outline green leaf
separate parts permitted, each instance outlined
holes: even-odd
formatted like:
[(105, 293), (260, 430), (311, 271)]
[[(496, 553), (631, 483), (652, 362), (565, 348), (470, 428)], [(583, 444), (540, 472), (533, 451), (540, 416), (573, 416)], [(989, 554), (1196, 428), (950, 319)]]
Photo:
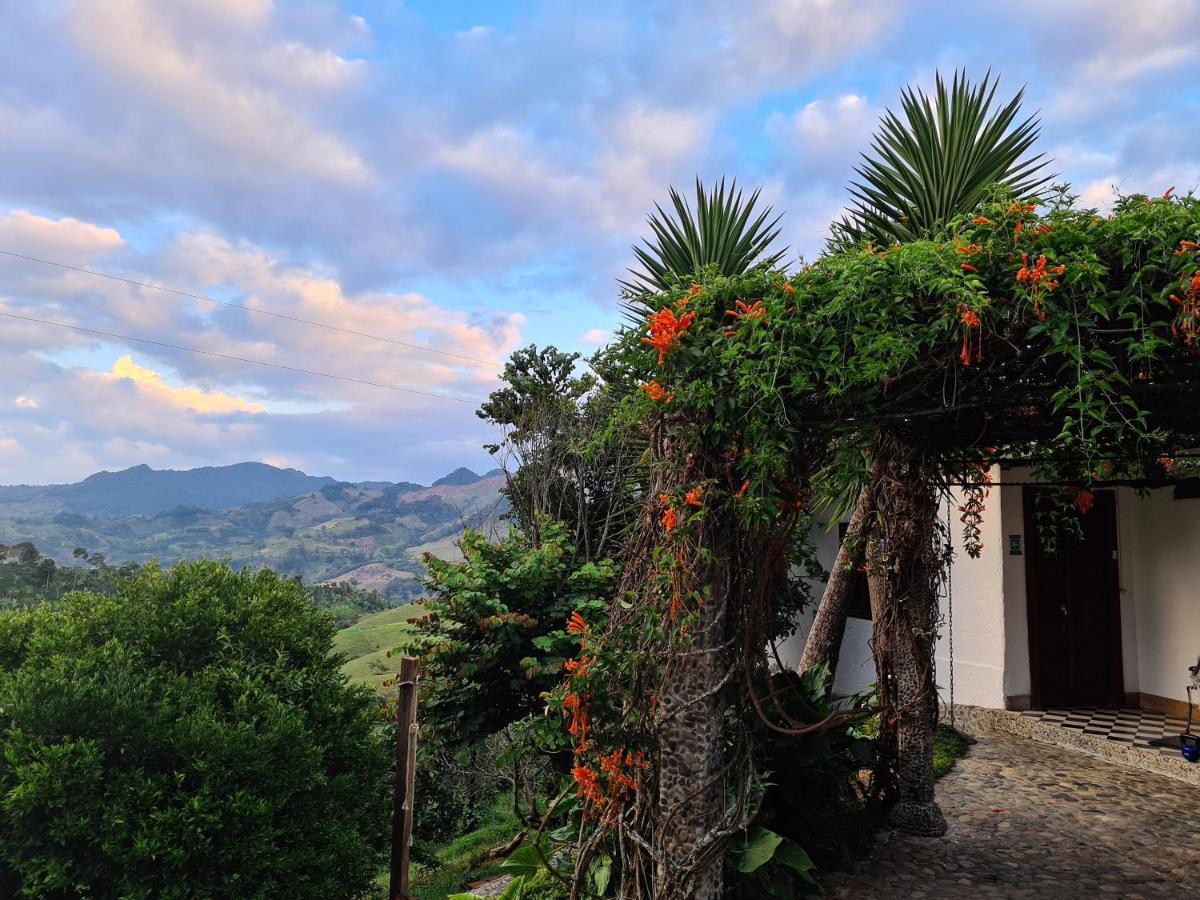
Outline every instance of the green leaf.
[(790, 839), (784, 838), (775, 851), (774, 858), (782, 864), (794, 870), (810, 882), (814, 881), (810, 874), (816, 866), (802, 847)]
[(500, 865), (500, 869), (511, 874), (529, 875), (536, 874), (543, 866), (540, 857), (532, 844), (524, 844), (516, 850)]
[(745, 873), (753, 872), (766, 863), (771, 860), (777, 849), (784, 839), (781, 835), (759, 826), (749, 829), (745, 843), (738, 853), (735, 867), (738, 872)]
[(594, 859), (589, 868), (588, 873), (597, 895), (603, 897), (611, 881), (612, 869), (612, 857), (606, 854)]

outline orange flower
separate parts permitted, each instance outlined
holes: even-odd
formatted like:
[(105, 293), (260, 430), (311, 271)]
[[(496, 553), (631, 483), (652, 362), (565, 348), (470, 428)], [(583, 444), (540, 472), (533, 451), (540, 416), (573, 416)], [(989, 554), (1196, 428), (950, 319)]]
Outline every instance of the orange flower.
[(960, 268), (964, 271), (969, 273), (973, 273), (977, 272), (977, 268), (975, 266), (968, 263), (961, 263)]
[(1185, 255), (1187, 253), (1195, 250), (1199, 247), (1196, 242), (1188, 240), (1180, 240), (1180, 248), (1174, 252), (1174, 255), (1179, 256)]
[(1016, 281), (1029, 285), (1032, 293), (1035, 314), (1041, 319), (1045, 320), (1045, 312), (1041, 310), (1039, 303), (1042, 290), (1051, 291), (1058, 287), (1059, 282), (1050, 278), (1051, 274), (1061, 276), (1066, 270), (1066, 266), (1061, 264), (1048, 268), (1045, 255), (1040, 255), (1035, 265), (1030, 268), (1027, 254), (1022, 254), (1022, 266), (1016, 276)]
[(567, 632), (574, 633), (585, 634), (589, 631), (589, 627), (586, 621), (578, 611), (573, 611), (569, 617), (567, 627)]
[(702, 286), (697, 283), (693, 282), (690, 286), (688, 295), (688, 299), (693, 298), (699, 295), (702, 291)]
[(736, 309), (726, 310), (724, 314), (738, 318), (761, 318), (766, 316), (766, 310), (762, 304), (762, 300), (756, 300), (752, 304), (748, 304), (740, 300), (735, 302)]
[(701, 491), (699, 487), (694, 487), (685, 495), (685, 503), (690, 506), (697, 507), (702, 507), (703, 503), (701, 497)]
[[(963, 304), (959, 304), (957, 309), (962, 323), (965, 327), (964, 331), (960, 358), (964, 366), (970, 366), (972, 362), (983, 362), (981, 319), (978, 313)], [(974, 343), (974, 351), (972, 351), (972, 328), (977, 330), (976, 339)]]
[(993, 225), (992, 221), (986, 217), (979, 216), (972, 219), (972, 224), (977, 226), (982, 225)]
[(789, 282), (785, 282), (783, 286), (783, 290), (790, 295), (794, 295), (795, 291), (793, 285)]
[(977, 244), (972, 243), (972, 244), (965, 246), (956, 246), (955, 248), (956, 252), (965, 255), (974, 255), (982, 252), (982, 248)]
[(1023, 232), (1023, 223), (1020, 221), (1018, 221), (1015, 226), (1014, 233), (1014, 237), (1018, 239), (1020, 238)]
[(666, 307), (649, 317), (649, 335), (641, 341), (659, 351), (658, 364), (662, 365), (667, 355), (675, 346), (683, 335), (695, 320), (696, 312), (689, 312), (677, 317), (674, 310)]
[(1162, 196), (1163, 200), (1169, 199), (1175, 190), (1175, 186), (1171, 186), (1166, 190)]
[(655, 380), (647, 384), (639, 386), (641, 390), (645, 391), (653, 402), (671, 403), (674, 397), (660, 384)]
[(604, 804), (604, 796), (600, 786), (599, 777), (596, 772), (585, 766), (578, 766), (572, 769), (572, 774), (578, 786), (578, 797), (583, 800), (595, 802), (599, 805)]
[(1088, 490), (1077, 489), (1071, 492), (1073, 493), (1072, 502), (1081, 514), (1087, 514), (1094, 507), (1094, 496), (1092, 491)]
[(1174, 471), (1177, 462), (1172, 458), (1168, 457), (1162, 457), (1157, 460), (1159, 464), (1166, 472), (1170, 473)]
[(744, 496), (747, 492), (750, 486), (750, 480), (745, 480), (741, 486), (737, 494), (739, 498)]
[(678, 515), (673, 508), (668, 507), (663, 513), (660, 521), (665, 530), (669, 534), (678, 525)]

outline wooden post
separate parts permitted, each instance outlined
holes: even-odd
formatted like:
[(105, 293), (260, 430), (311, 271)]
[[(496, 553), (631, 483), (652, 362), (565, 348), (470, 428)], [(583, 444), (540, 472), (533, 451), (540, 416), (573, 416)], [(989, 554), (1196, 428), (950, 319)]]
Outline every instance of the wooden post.
[(415, 658), (402, 657), (398, 679), (398, 700), (396, 710), (396, 762), (389, 900), (409, 900), (409, 857), (411, 842), (416, 755), (418, 682), (419, 678), (418, 663)]

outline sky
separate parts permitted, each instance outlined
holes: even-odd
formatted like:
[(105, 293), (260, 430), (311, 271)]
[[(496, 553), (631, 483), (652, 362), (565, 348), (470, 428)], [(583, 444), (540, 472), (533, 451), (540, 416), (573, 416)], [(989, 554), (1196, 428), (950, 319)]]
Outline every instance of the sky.
[(462, 464), (483, 471), (493, 464), (480, 446), (494, 437), (475, 413), (513, 350), (532, 343), (590, 354), (619, 326), (617, 286), (648, 212), (674, 186), (734, 177), (780, 211), (789, 265), (820, 252), (829, 223), (847, 202), (846, 184), (884, 109), (897, 107), (905, 85), (930, 86), (937, 71), (999, 74), (1005, 97), (1025, 87), (1024, 108), (1042, 119), (1041, 150), (1087, 204), (1105, 208), (1115, 192), (1186, 192), (1200, 187), (1200, 0), (1055, 0), (962, 3), (811, 0), (560, 2), (253, 0), (46, 0), (0, 5), (0, 250), (208, 297), (216, 303), (0, 254), (0, 389), (0, 483), (52, 483), (139, 464), (172, 469), (256, 460), (347, 480), (431, 480)]

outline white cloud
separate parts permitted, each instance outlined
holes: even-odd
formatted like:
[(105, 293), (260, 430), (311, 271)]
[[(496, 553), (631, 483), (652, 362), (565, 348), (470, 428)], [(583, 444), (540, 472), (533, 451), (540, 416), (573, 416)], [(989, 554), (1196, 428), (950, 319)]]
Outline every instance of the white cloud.
[(578, 341), (587, 346), (600, 346), (610, 337), (610, 333), (600, 328), (593, 328), (585, 331), (578, 336)]
[(767, 121), (766, 130), (775, 143), (778, 159), (791, 178), (801, 181), (843, 179), (850, 175), (860, 152), (868, 149), (871, 136), (878, 126), (883, 110), (870, 102), (861, 94), (850, 93), (830, 98), (820, 98), (807, 103), (790, 116), (778, 112)]
[[(315, 51), (293, 42), (246, 48), (251, 57), (230, 64), (226, 43), (210, 44), (182, 27), (191, 17), (171, 18), (172, 9), (138, 0), (83, 0), (74, 4), (67, 23), (79, 51), (91, 58), (125, 90), (154, 105), (161, 127), (185, 127), (193, 141), (219, 151), (230, 163), (336, 181), (361, 181), (368, 177), (367, 167), (357, 152), (340, 138), (313, 125), (298, 108), (299, 97), (272, 90), (237, 71), (238, 65), (263, 64), (281, 80), (293, 79), (301, 86), (339, 82), (350, 64), (326, 52)], [(263, 26), (271, 6), (259, 4), (245, 14), (236, 3), (228, 3), (209, 11), (233, 16), (225, 22), (244, 29)]]
[[(109, 467), (145, 461), (195, 465), (279, 455), (317, 471), (336, 464), (344, 477), (388, 477), (388, 460), (402, 468), (391, 475), (428, 478), (443, 474), (448, 463), (478, 465), (476, 449), (489, 438), (488, 429), (473, 416), (475, 406), (131, 343), (34, 324), (8, 322), (0, 331), (0, 376), (13, 390), (22, 416), (12, 418), (13, 438), (29, 452), (0, 464), (0, 482), (73, 479), (85, 475), (99, 462)], [(338, 332), (110, 281), (9, 260), (4, 263), (8, 290), (0, 305), (17, 313), (239, 357), (479, 400), (496, 384), (497, 366), (424, 352), (346, 332), (355, 331), (499, 362), (521, 343), (524, 316), (495, 310), (481, 317), (442, 307), (421, 294), (347, 290), (328, 270), (293, 265), (253, 244), (232, 242), (210, 232), (182, 233), (152, 253), (134, 254), (119, 235), (81, 221), (60, 224), (37, 216), (0, 214), (15, 241), (61, 227), (70, 235), (102, 236), (97, 246), (122, 248), (123, 272), (141, 281), (162, 282), (225, 297), (299, 318), (336, 324)], [(428, 439), (436, 434), (439, 444), (452, 437), (459, 451), (437, 450)], [(108, 356), (102, 368), (91, 361)], [(38, 278), (25, 277), (32, 266)]]
[(86, 262), (125, 246), (120, 234), (113, 228), (99, 226), (70, 217), (56, 219), (38, 215), (22, 209), (0, 211), (0, 248), (30, 255), (49, 256), (58, 261), (73, 263)]

